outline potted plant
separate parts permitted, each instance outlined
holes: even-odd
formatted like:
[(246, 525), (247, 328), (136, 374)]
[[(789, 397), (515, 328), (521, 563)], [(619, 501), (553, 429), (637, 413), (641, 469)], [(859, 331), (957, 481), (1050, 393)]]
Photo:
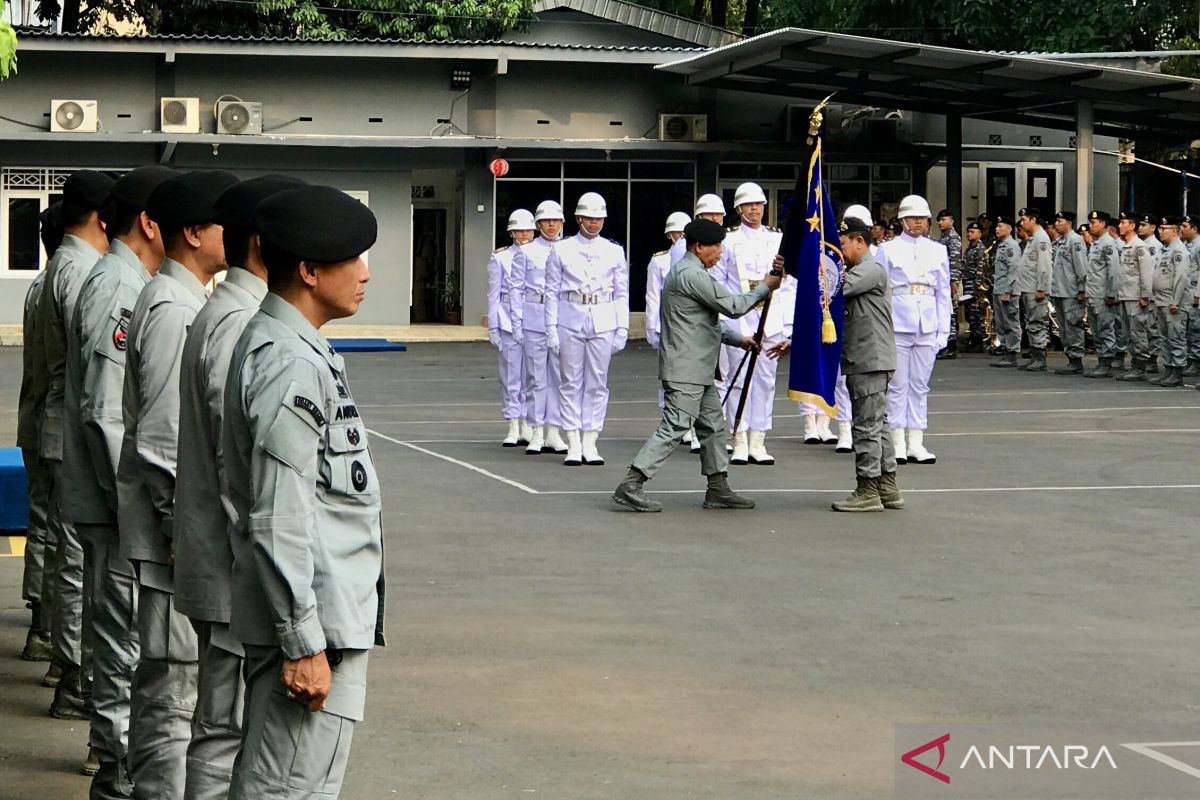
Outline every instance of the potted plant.
[(447, 270), (443, 284), (441, 298), (447, 324), (462, 325), (461, 310), (461, 296), (459, 282), (459, 274), (455, 271)]

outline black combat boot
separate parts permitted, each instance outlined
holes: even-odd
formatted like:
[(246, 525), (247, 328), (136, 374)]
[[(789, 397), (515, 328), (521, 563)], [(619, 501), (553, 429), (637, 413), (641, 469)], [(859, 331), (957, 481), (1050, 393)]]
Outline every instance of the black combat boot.
[(663, 507), (662, 503), (649, 499), (643, 491), (643, 485), (647, 478), (642, 472), (635, 467), (631, 466), (626, 476), (616, 489), (611, 500), (622, 506), (640, 512), (660, 512)]
[(1151, 356), (1145, 364), (1145, 371), (1147, 375), (1157, 374), (1158, 372), (1157, 356)]
[(1084, 371), (1082, 358), (1069, 358), (1067, 366), (1054, 370), (1055, 374), (1062, 375), (1083, 374)]
[(59, 719), (78, 719), (82, 720), (90, 718), (87, 707), (87, 702), (84, 696), (83, 677), (81, 667), (74, 665), (63, 665), (60, 682), (55, 688), (55, 693), (49, 713), (52, 717)]
[(878, 492), (881, 501), (885, 509), (904, 509), (905, 502), (897, 483), (897, 477), (895, 472), (884, 472), (879, 479)]
[(1003, 368), (1012, 368), (1017, 367), (1016, 354), (1011, 352), (1001, 351), (998, 359), (990, 363), (990, 367)]
[(1131, 361), (1131, 365), (1130, 369), (1117, 377), (1117, 381), (1130, 382), (1144, 381), (1146, 379), (1144, 363), (1139, 359), (1133, 358)]
[(1085, 377), (1092, 378), (1108, 378), (1112, 376), (1112, 359), (1100, 358), (1096, 367), (1085, 373)]
[(42, 613), (42, 607), (40, 602), (31, 602), (27, 605), (31, 611), (31, 623), (28, 631), (25, 645), (20, 657), (23, 661), (42, 662), (51, 661), (52, 649), (49, 631), (43, 626)]
[(1200, 360), (1191, 360), (1182, 372), (1182, 377), (1193, 377), (1200, 376)]
[(882, 512), (885, 508), (881, 500), (879, 491), (881, 479), (858, 476), (856, 490), (843, 500), (833, 502), (831, 506), (832, 510), (840, 512)]
[(1045, 349), (1031, 348), (1029, 361), (1018, 365), (1018, 370), (1033, 372), (1041, 372), (1046, 371), (1046, 364)]
[(708, 486), (702, 508), (709, 509), (753, 509), (756, 501), (736, 494), (729, 486), (727, 480), (727, 473), (722, 472), (708, 476)]
[(1178, 387), (1183, 385), (1183, 380), (1182, 375), (1183, 371), (1183, 367), (1165, 367), (1164, 369), (1166, 374), (1164, 378), (1156, 384), (1162, 387), (1171, 388)]

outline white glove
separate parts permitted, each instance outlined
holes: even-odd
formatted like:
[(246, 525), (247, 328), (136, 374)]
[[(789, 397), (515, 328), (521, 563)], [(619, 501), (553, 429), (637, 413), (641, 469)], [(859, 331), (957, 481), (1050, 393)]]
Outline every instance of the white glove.
[(501, 347), (501, 337), (498, 329), (489, 329), (489, 341), (492, 345), (494, 347), (498, 349)]
[(614, 354), (619, 352), (625, 348), (628, 338), (628, 330), (624, 328), (618, 328), (612, 344), (612, 351)]
[(546, 330), (547, 346), (548, 348), (553, 354), (558, 355), (560, 350), (560, 344), (557, 329), (556, 327), (551, 327)]
[(647, 338), (647, 342), (653, 349), (658, 350), (660, 339), (659, 333), (652, 331), (647, 331), (646, 338)]
[(518, 344), (523, 344), (524, 337), (523, 334), (523, 329), (519, 326), (514, 326), (512, 333), (512, 337), (514, 341)]

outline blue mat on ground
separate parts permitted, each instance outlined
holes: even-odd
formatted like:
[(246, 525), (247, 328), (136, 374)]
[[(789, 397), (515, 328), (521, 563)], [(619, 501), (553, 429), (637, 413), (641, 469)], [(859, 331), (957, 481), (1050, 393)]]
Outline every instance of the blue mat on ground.
[(18, 448), (0, 448), (0, 531), (22, 531), (26, 529), (28, 521), (28, 501), (26, 477), (22, 451)]
[(406, 345), (381, 338), (367, 338), (357, 339), (335, 338), (329, 340), (331, 344), (340, 353), (353, 352), (402, 352), (407, 350)]

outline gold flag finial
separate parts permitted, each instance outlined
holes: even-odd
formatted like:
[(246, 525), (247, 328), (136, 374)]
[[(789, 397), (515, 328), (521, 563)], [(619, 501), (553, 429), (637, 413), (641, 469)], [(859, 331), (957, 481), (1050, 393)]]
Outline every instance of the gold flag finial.
[(831, 94), (818, 103), (810, 114), (808, 135), (814, 138), (818, 133), (823, 121), (823, 111), (835, 94)]

